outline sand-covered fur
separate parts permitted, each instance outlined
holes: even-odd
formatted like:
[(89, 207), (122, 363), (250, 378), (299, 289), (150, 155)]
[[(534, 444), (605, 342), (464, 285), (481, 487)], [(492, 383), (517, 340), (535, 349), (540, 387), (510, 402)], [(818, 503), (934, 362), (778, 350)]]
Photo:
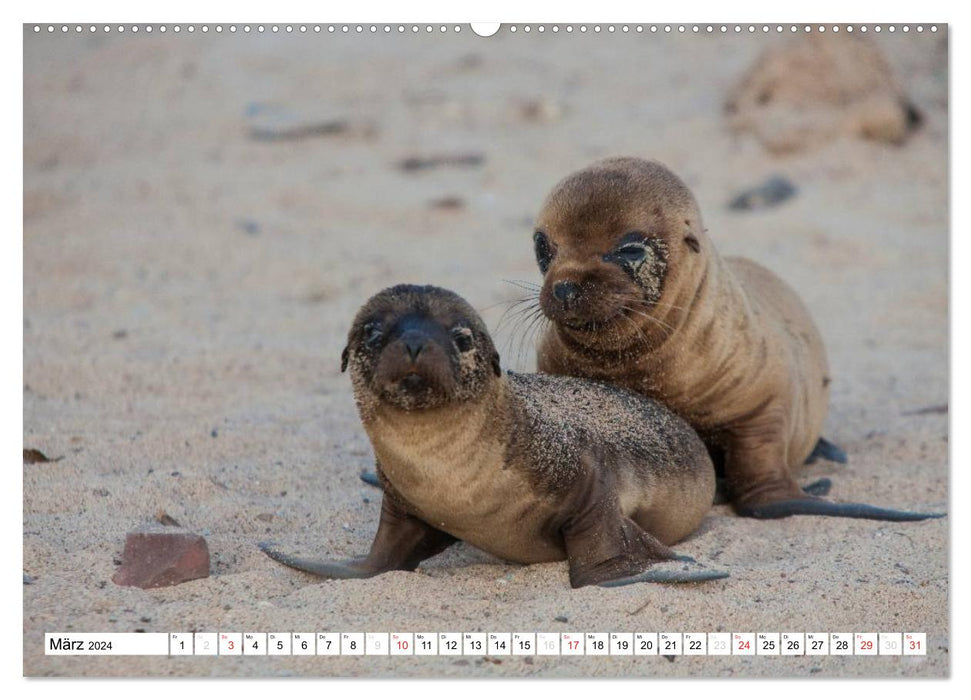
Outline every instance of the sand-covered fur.
[(609, 386), (569, 377), (502, 374), (493, 342), (478, 314), (458, 294), (431, 286), (401, 285), (382, 291), (367, 302), (355, 318), (341, 365), (350, 372), (361, 419), (373, 446), (385, 492), (381, 520), (369, 555), (357, 560), (310, 562), (281, 553), (275, 545), (264, 545), (264, 551), (285, 564), (328, 578), (364, 578), (395, 570), (408, 570), (460, 539), (501, 558), (527, 564), (569, 559), (571, 585), (622, 585), (643, 581), (698, 582), (728, 575), (709, 571), (657, 571), (653, 564), (682, 559), (667, 547), (694, 532), (710, 507), (715, 485), (713, 466), (701, 440), (683, 420), (652, 400)]

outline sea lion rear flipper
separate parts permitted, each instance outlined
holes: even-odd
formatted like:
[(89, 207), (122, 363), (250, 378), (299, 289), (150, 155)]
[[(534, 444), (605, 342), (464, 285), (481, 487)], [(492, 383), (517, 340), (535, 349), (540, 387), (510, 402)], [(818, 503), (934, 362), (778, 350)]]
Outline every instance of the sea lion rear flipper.
[[(835, 503), (806, 493), (791, 479), (777, 440), (765, 440), (766, 433), (771, 437), (771, 432), (765, 430), (765, 424), (748, 424), (743, 431), (739, 429), (739, 438), (728, 455), (726, 471), (733, 494), (733, 503), (736, 513), (741, 516), (763, 519), (775, 519), (798, 515), (812, 515), (903, 522), (943, 517), (946, 514), (922, 513), (883, 508), (861, 503)], [(820, 491), (826, 485), (824, 480), (811, 486)]]
[(811, 496), (825, 496), (829, 494), (832, 486), (832, 481), (827, 478), (821, 478), (802, 487), (803, 492)]
[(812, 452), (806, 460), (805, 464), (811, 464), (822, 458), (826, 460), (843, 464), (847, 463), (848, 459), (844, 450), (824, 438), (820, 437)]
[[(824, 496), (828, 495), (832, 487), (832, 481), (827, 478), (821, 478), (802, 487), (803, 492), (811, 496)], [(727, 480), (724, 478), (716, 478), (716, 490), (713, 502), (713, 505), (723, 505), (731, 502)]]
[(347, 560), (311, 560), (285, 554), (277, 550), (272, 543), (261, 543), (259, 548), (271, 558), (289, 567), (326, 578), (367, 578), (392, 570), (413, 571), (420, 562), (442, 551), (455, 542), (456, 538), (431, 526), (406, 512), (394, 499), (385, 494), (379, 525), (369, 553), (366, 557)]
[(736, 505), (735, 510), (740, 516), (764, 519), (774, 519), (788, 517), (794, 515), (813, 515), (878, 520), (898, 522), (915, 521), (945, 517), (947, 513), (922, 513), (883, 508), (861, 503), (837, 503), (816, 498), (797, 498), (756, 505)]

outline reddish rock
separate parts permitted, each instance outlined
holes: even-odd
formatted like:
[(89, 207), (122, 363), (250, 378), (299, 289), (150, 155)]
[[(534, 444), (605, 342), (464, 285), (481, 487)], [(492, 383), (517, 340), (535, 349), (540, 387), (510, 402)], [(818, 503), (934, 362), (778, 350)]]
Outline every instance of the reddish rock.
[(112, 578), (117, 585), (151, 588), (175, 585), (187, 581), (209, 576), (210, 561), (207, 543), (202, 536), (180, 529), (155, 525), (149, 525), (127, 533), (121, 565)]

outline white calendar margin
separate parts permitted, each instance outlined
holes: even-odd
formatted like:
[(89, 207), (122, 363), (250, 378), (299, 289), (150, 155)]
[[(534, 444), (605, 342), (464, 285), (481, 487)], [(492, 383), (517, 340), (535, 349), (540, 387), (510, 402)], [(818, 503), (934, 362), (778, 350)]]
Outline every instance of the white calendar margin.
[[(628, 21), (641, 19), (628, 2), (599, 1), (593, 16), (589, 4), (568, 0), (557, 5), (556, 14), (533, 9), (523, 0), (494, 0), (488, 3), (461, 5), (462, 19), (454, 16), (457, 6), (444, 0), (411, 1), (404, 12), (389, 0), (328, 6), (325, 11), (308, 1), (278, 0), (271, 9), (281, 20), (382, 21), (397, 19), (456, 21), (466, 25), (469, 20), (547, 21)], [(13, 23), (95, 18), (100, 22), (159, 22), (157, 5), (123, 3), (119, 0), (86, 0), (80, 13), (77, 2), (51, 0), (42, 4), (21, 5), (14, 11), (3, 10), (6, 28)], [(734, 0), (729, 11), (711, 0), (692, 4), (652, 5), (643, 20), (654, 22), (708, 22), (714, 18), (744, 21), (755, 18), (777, 21), (805, 21), (807, 11), (801, 5), (781, 6), (767, 0)], [(955, 235), (951, 239), (953, 339), (952, 358), (971, 350), (967, 330), (971, 325), (971, 281), (954, 274), (958, 261), (971, 262), (968, 242)], [(833, 22), (897, 21), (916, 12), (912, 2), (889, 0), (862, 11), (844, 1), (818, 0), (812, 6), (811, 15)], [(270, 14), (266, 3), (240, 0), (231, 9), (215, 16), (196, 1), (172, 0), (166, 4), (165, 18), (180, 21), (203, 21), (240, 18), (260, 18)], [(866, 691), (888, 698), (930, 691), (935, 699), (956, 696), (957, 679), (965, 679), (967, 665), (953, 661), (949, 683), (914, 680), (902, 685), (891, 679), (867, 682)], [(395, 699), (451, 698), (460, 691), (464, 699), (494, 698), (494, 683), (489, 688), (447, 679), (396, 685)], [(132, 680), (84, 679), (82, 688), (100, 698), (129, 698), (135, 690), (142, 700), (169, 700), (172, 687)], [(3, 307), (7, 318), (22, 313), (22, 254), (3, 250)], [(5, 536), (11, 551), (22, 553), (22, 490), (5, 489)], [(17, 394), (4, 391), (1, 433), (9, 455), (21, 440), (22, 411)], [(10, 634), (0, 636), (0, 651), (5, 669), (2, 679), (29, 682), (23, 675), (23, 641)], [(4, 86), (22, 82), (22, 43), (9, 37), (20, 32), (17, 26), (2, 44)], [(750, 699), (753, 691), (770, 683), (776, 689), (784, 681), (736, 680), (718, 687), (719, 700)], [(956, 130), (950, 130), (953, 177), (963, 188), (968, 186), (969, 153)], [(54, 683), (31, 682), (31, 700), (62, 700), (79, 680), (61, 679)], [(919, 7), (921, 18), (955, 20), (949, 2), (924, 0)], [(233, 684), (234, 698), (264, 700), (270, 685), (221, 680)], [(967, 89), (952, 78), (950, 106), (954, 114), (971, 114)], [(548, 681), (556, 684), (559, 697), (589, 697), (596, 681), (578, 684), (567, 681)], [(967, 201), (952, 197), (952, 232), (971, 228)], [(22, 140), (22, 129), (9, 127), (10, 114), (23, 115), (21, 88), (6, 90), (18, 104), (3, 118), (7, 140)], [(4, 210), (12, 221), (22, 205), (22, 190), (3, 183)], [(971, 395), (971, 371), (952, 361), (952, 386), (964, 396)], [(951, 433), (951, 464), (966, 463), (971, 456), (967, 441), (956, 431)], [(388, 683), (362, 679), (353, 681), (330, 680), (329, 683), (348, 683), (347, 691), (387, 693)], [(957, 76), (971, 73), (967, 51), (956, 41), (951, 47), (951, 67)], [(818, 684), (788, 683), (784, 692), (794, 700), (818, 699)], [(951, 639), (958, 637), (954, 621), (967, 618), (967, 596), (951, 596)], [(211, 681), (189, 679), (179, 683), (179, 691), (201, 696), (215, 689)], [(2, 350), (4, 366), (20, 366), (22, 348), (9, 344)], [(502, 684), (502, 692), (535, 693), (537, 686), (512, 679)], [(608, 692), (619, 690), (643, 692), (638, 680), (611, 679)], [(966, 470), (951, 470), (952, 486), (967, 495), (970, 476)], [(966, 558), (951, 558), (950, 573), (960, 580), (969, 581)], [(3, 582), (6, 600), (22, 600), (21, 586), (9, 575)], [(826, 692), (860, 689), (860, 684), (848, 680), (826, 683)], [(10, 236), (2, 243), (15, 251), (22, 247), (22, 237)], [(676, 693), (675, 681), (655, 679)], [(959, 189), (952, 181), (951, 193)]]

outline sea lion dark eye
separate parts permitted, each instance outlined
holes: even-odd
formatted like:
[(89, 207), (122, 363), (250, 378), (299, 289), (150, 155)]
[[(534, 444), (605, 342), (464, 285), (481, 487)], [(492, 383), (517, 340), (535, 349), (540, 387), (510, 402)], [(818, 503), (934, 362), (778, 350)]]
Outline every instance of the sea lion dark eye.
[(368, 322), (363, 327), (363, 339), (365, 344), (372, 347), (378, 343), (383, 335), (380, 323), (376, 322)]
[(554, 252), (546, 235), (540, 231), (534, 232), (534, 246), (536, 258), (539, 268), (544, 275), (546, 273), (554, 255)]
[(644, 244), (634, 243), (630, 243), (621, 247), (615, 251), (614, 255), (623, 261), (628, 263), (635, 264), (643, 260), (646, 254), (646, 249)]
[(461, 352), (469, 352), (473, 347), (473, 334), (470, 328), (464, 327), (456, 327), (451, 332), (452, 339), (457, 349)]

